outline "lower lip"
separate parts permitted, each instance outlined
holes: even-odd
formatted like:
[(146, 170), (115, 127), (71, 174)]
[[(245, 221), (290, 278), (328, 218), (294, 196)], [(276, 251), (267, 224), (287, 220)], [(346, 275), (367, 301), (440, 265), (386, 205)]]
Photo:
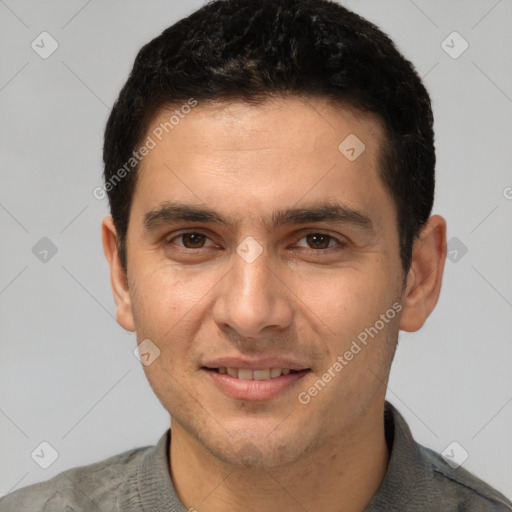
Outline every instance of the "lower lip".
[(310, 370), (304, 370), (288, 374), (266, 380), (244, 380), (232, 377), (226, 374), (221, 374), (213, 370), (207, 370), (203, 368), (202, 371), (208, 375), (213, 381), (216, 386), (225, 394), (237, 400), (246, 400), (259, 401), (272, 399), (290, 388), (307, 374)]

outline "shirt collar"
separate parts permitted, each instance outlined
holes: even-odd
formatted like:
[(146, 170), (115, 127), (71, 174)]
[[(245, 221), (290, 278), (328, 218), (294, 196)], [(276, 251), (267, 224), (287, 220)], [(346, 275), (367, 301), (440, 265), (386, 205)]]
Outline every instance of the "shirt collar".
[(419, 496), (424, 496), (429, 499), (434, 499), (437, 492), (436, 488), (432, 485), (433, 477), (432, 467), (422, 454), (420, 445), (416, 443), (405, 420), (392, 404), (386, 401), (385, 406), (384, 420), (386, 440), (391, 454), (386, 473), (383, 481), (378, 491), (364, 512), (379, 512), (385, 510), (402, 510), (415, 511)]

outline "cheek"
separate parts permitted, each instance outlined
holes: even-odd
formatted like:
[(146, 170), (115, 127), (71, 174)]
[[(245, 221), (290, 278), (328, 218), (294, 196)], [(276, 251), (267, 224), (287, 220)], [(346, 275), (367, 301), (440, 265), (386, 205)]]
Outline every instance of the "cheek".
[(180, 319), (185, 317), (187, 313), (194, 309), (194, 304), (200, 299), (201, 292), (188, 281), (182, 272), (172, 265), (164, 265), (138, 276), (132, 289), (131, 297), (138, 337), (144, 336), (164, 342), (167, 336), (171, 335), (173, 330), (180, 328)]
[(173, 374), (192, 369), (194, 364), (192, 358), (194, 351), (191, 345), (209, 313), (207, 308), (212, 308), (208, 293), (212, 291), (222, 275), (202, 269), (186, 269), (170, 264), (165, 264), (139, 276), (132, 290), (132, 307), (134, 314), (138, 343), (146, 339), (151, 340), (161, 353), (155, 363), (145, 368), (148, 378), (156, 379), (156, 372), (159, 372), (158, 379), (163, 378), (168, 380), (168, 376), (164, 375), (165, 371), (171, 371)]
[(132, 290), (132, 307), (134, 314), (138, 343), (148, 343), (144, 340), (150, 340), (150, 346), (156, 355), (151, 360), (150, 364), (143, 364), (143, 369), (151, 387), (166, 409), (175, 408), (186, 401), (181, 383), (187, 370), (188, 345), (191, 335), (194, 306), (203, 294), (188, 285), (187, 281), (180, 271), (169, 264), (139, 275)]
[(299, 308), (312, 324), (317, 326), (320, 333), (335, 341), (336, 349), (342, 349), (344, 345), (366, 327), (373, 324), (391, 305), (393, 301), (390, 296), (389, 285), (382, 268), (366, 266), (356, 267), (346, 267), (335, 270), (331, 269), (320, 269), (296, 274), (293, 279), (291, 287), (294, 295), (299, 298)]

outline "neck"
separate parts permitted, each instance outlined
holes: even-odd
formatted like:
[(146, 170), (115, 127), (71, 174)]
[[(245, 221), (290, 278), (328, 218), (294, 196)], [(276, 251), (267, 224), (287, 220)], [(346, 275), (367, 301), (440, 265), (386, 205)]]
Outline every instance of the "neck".
[(390, 455), (386, 444), (383, 419), (384, 403), (379, 408), (367, 413), (348, 429), (334, 438), (327, 441), (321, 448), (304, 456), (287, 466), (267, 468), (247, 468), (225, 464), (203, 446), (177, 423), (173, 421), (170, 454), (172, 480), (178, 495), (185, 506), (190, 510), (207, 510), (211, 512), (233, 512), (241, 510), (265, 510), (269, 512), (295, 512), (299, 510), (321, 510), (325, 512), (363, 512), (379, 488), (385, 475)]

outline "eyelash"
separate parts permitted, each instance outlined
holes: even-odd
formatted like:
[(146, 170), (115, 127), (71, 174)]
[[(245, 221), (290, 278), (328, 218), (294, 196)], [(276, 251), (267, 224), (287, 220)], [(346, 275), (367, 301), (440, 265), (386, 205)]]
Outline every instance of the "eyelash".
[[(316, 253), (325, 253), (332, 250), (342, 249), (348, 245), (345, 241), (339, 239), (327, 233), (315, 231), (311, 231), (304, 233), (298, 241), (310, 235), (318, 235), (330, 238), (329, 243), (332, 241), (338, 242), (336, 246), (320, 249), (302, 248), (310, 251)], [(183, 236), (192, 234), (196, 235), (200, 235), (210, 239), (209, 236), (199, 231), (186, 231), (176, 234), (171, 238), (166, 241), (166, 245), (173, 245), (172, 241)], [(192, 254), (199, 252), (205, 249), (204, 247), (194, 249), (178, 246), (179, 250)]]

